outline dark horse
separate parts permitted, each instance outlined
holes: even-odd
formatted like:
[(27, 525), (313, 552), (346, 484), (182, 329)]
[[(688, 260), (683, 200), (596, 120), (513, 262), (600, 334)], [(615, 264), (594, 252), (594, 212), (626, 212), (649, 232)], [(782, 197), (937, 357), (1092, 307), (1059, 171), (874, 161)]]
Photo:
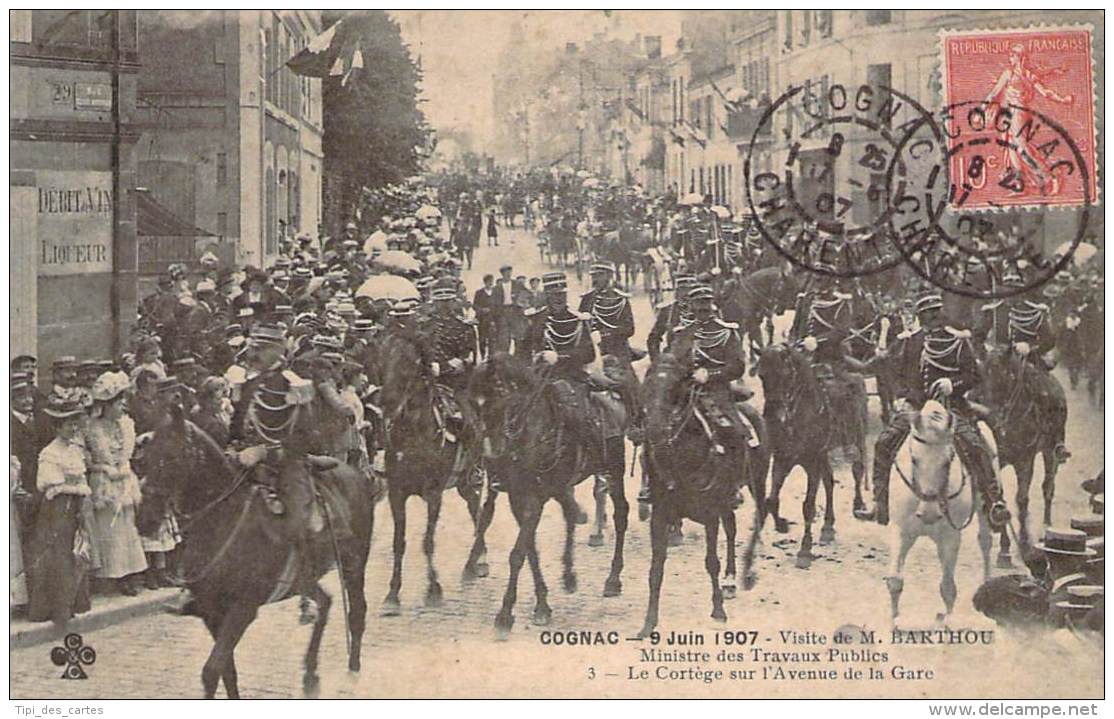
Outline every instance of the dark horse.
[(834, 479), (828, 452), (838, 447), (852, 445), (857, 453), (852, 466), (855, 482), (855, 507), (865, 507), (862, 496), (866, 462), (866, 396), (856, 394), (852, 406), (838, 407), (833, 405), (808, 358), (803, 352), (784, 344), (768, 346), (762, 353), (758, 368), (765, 395), (764, 417), (770, 432), (773, 465), (770, 494), (766, 505), (779, 533), (788, 533), (789, 522), (780, 515), (779, 495), (788, 473), (798, 464), (805, 470), (808, 482), (802, 509), (805, 529), (797, 559), (797, 566), (804, 569), (811, 565), (813, 540), (811, 527), (815, 517), (819, 483), (823, 480), (827, 502), (819, 543), (826, 544), (834, 540)]
[[(492, 357), (473, 377), (474, 393), (481, 402), (488, 443), (486, 463), (489, 471), (504, 479), (512, 510), (520, 530), (509, 558), (510, 575), (502, 606), (495, 620), (496, 629), (505, 634), (513, 625), (519, 573), (525, 560), (529, 561), (534, 581), (536, 601), (533, 623), (545, 626), (551, 618), (547, 587), (542, 575), (535, 536), (545, 503), (553, 498), (561, 507), (566, 524), (566, 539), (563, 556), (563, 587), (569, 594), (576, 591), (577, 581), (573, 566), (574, 535), (579, 510), (573, 495), (574, 487), (593, 473), (596, 460), (564, 424), (559, 404), (566, 400), (561, 396), (569, 391), (566, 380), (549, 381), (519, 357), (501, 353)], [(621, 594), (621, 575), (629, 508), (622, 481), (624, 470), (623, 436), (606, 440), (603, 463), (614, 478), (607, 486), (613, 502), (616, 537), (611, 567), (604, 586), (604, 597)]]
[(725, 320), (737, 323), (746, 334), (751, 356), (756, 357), (760, 351), (772, 338), (774, 316), (792, 307), (796, 297), (797, 283), (781, 264), (760, 269), (736, 279), (732, 278), (725, 283), (722, 301), (722, 313)]
[[(444, 492), (454, 486), (467, 504), (473, 523), (477, 521), (482, 488), (472, 481), (475, 462), (469, 456), (470, 448), (444, 441), (435, 416), (437, 385), (428, 374), (417, 342), (401, 334), (388, 334), (381, 343), (378, 364), (382, 387), (381, 399), (384, 422), (385, 466), (389, 500), (394, 526), (392, 575), (381, 613), (385, 616), (397, 616), (400, 612), (399, 593), (402, 581), (402, 566), (406, 543), (406, 500), (416, 494), (425, 500), (427, 508), (427, 524), (422, 548), (426, 557), (428, 585), (425, 601), (431, 606), (441, 603), (443, 594), (433, 559), (436, 528)], [(458, 402), (466, 399), (458, 396)]]
[(652, 513), (650, 522), (652, 555), (649, 577), (650, 596), (641, 636), (648, 637), (657, 627), (660, 595), (668, 546), (669, 528), (686, 518), (704, 525), (706, 540), (706, 568), (712, 583), (713, 620), (727, 621), (723, 605), (725, 595), (719, 576), (718, 532), (722, 522), (726, 535), (727, 555), (725, 579), (729, 588), (727, 598), (733, 598), (736, 570), (735, 551), (736, 523), (733, 505), (736, 478), (742, 474), (748, 482), (755, 505), (755, 517), (742, 562), (744, 588), (749, 589), (754, 581), (751, 571), (755, 547), (765, 518), (765, 480), (769, 465), (764, 425), (757, 415), (749, 417), (759, 434), (762, 448), (756, 452), (716, 454), (713, 450), (714, 440), (710, 439), (696, 416), (696, 388), (686, 379), (687, 369), (669, 352), (660, 354), (646, 374), (644, 385), (646, 470), (649, 474)]
[[(1005, 348), (989, 352), (983, 366), (982, 398), (992, 412), (991, 425), (998, 448), (1000, 467), (1014, 466), (1017, 480), (1016, 508), (1022, 551), (1028, 550), (1030, 535), (1028, 523), (1030, 490), (1037, 454), (1041, 455), (1044, 472), (1042, 491), (1044, 504), (1043, 521), (1046, 526), (1050, 524), (1056, 476), (1060, 462), (1056, 455), (1055, 447), (1063, 441), (1066, 421), (1066, 399), (1059, 381), (1049, 373)], [(1010, 539), (1003, 530), (998, 566), (1010, 566)]]
[[(137, 523), (141, 529), (156, 525), (173, 506), (183, 522), (182, 564), (193, 600), (186, 612), (201, 617), (215, 642), (201, 673), (206, 697), (213, 697), (222, 678), (228, 698), (239, 698), (234, 650), (262, 605), (292, 596), (309, 581), (319, 610), (304, 661), (303, 687), (307, 695), (316, 695), (320, 683), (317, 673), (318, 653), (332, 599), (316, 582), (339, 561), (341, 582), (348, 606), (349, 670), (358, 672), (366, 616), (365, 573), (372, 535), (375, 489), (370, 479), (348, 466), (331, 460), (312, 460), (333, 468), (313, 473), (313, 482), (326, 501), (323, 510), (324, 530), (317, 533), (308, 550), (312, 557), (300, 557), (291, 536), (290, 513), (277, 514), (268, 507), (271, 490), (254, 481), (255, 471), (234, 469), (216, 443), (203, 431), (185, 419), (182, 409), (174, 405), (143, 451), (146, 478)], [(278, 488), (307, 487), (310, 458), (296, 450), (287, 449), (275, 464)], [(291, 506), (297, 491), (282, 494), (282, 502)]]

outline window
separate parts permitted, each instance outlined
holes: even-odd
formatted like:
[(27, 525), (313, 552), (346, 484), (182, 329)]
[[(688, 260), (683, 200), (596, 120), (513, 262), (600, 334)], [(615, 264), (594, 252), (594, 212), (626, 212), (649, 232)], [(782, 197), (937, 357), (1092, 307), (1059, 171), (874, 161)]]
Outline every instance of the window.
[(865, 10), (865, 21), (867, 26), (876, 26), (888, 24), (891, 22), (891, 10)]
[(225, 212), (219, 212), (217, 215), (217, 234), (223, 238), (228, 235), (227, 226), (228, 214)]
[(809, 43), (811, 35), (811, 11), (802, 11), (802, 21), (800, 24), (800, 35), (798, 44), (801, 46), (807, 46)]
[(29, 43), (32, 39), (32, 10), (12, 10), (8, 13), (10, 18), (9, 39), (13, 42), (22, 42)]
[[(892, 76), (891, 66), (888, 62), (884, 64), (872, 64), (867, 66), (867, 81), (871, 86), (886, 88), (892, 87)], [(886, 127), (890, 127), (892, 122), (892, 113), (883, 112), (879, 114), (878, 120)], [(889, 98), (877, 98), (882, 101), (876, 106), (882, 109)]]
[(793, 27), (793, 11), (787, 10), (783, 12), (784, 29), (783, 48), (787, 51), (792, 50), (794, 44)]
[(224, 185), (227, 181), (227, 154), (223, 152), (216, 153), (216, 183), (219, 185)]
[(714, 117), (713, 98), (710, 96), (705, 98), (705, 115), (706, 131), (708, 139), (712, 138), (714, 134), (714, 124), (713, 119)]
[[(40, 45), (59, 46), (74, 46), (110, 49), (112, 44), (112, 32), (113, 22), (118, 20), (120, 48), (124, 50), (135, 50), (137, 46), (136, 31), (136, 14), (134, 10), (35, 10), (30, 13), (30, 40)], [(14, 34), (19, 31), (25, 38), (27, 33), (26, 20), (22, 20), (22, 27), (16, 27), (19, 23), (14, 23), (10, 30), (11, 39), (20, 41)]]

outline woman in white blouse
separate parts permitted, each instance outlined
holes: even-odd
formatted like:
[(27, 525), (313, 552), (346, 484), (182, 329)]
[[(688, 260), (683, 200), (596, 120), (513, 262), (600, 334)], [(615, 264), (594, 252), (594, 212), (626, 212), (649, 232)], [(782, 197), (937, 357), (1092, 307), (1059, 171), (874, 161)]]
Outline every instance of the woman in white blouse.
[(135, 449), (136, 437), (134, 422), (125, 412), (126, 392), (130, 386), (129, 378), (122, 372), (108, 372), (98, 377), (91, 390), (94, 404), (84, 433), (90, 460), (89, 475), (93, 513), (92, 538), (100, 559), (100, 568), (95, 576), (99, 579), (115, 581), (121, 594), (132, 596), (136, 594), (147, 565), (142, 542), (135, 521), (135, 510), (141, 499), (139, 483), (130, 463)]
[(56, 399), (43, 411), (56, 421), (55, 437), (40, 453), (36, 484), (41, 500), (32, 537), (28, 576), (31, 582), (28, 617), (33, 621), (51, 621), (64, 625), (73, 615), (90, 610), (88, 570), (97, 560), (88, 542), (89, 498), (90, 489), (86, 479), (85, 452), (81, 437), (86, 412), (79, 402)]

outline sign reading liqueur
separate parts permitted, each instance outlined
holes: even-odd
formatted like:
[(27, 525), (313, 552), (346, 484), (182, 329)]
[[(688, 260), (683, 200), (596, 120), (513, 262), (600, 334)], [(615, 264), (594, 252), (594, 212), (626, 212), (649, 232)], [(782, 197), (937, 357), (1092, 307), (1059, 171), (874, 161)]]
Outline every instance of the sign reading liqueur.
[(36, 173), (38, 182), (37, 195), (37, 232), (39, 240), (39, 275), (62, 275), (112, 272), (113, 204), (111, 173), (90, 171), (41, 171)]

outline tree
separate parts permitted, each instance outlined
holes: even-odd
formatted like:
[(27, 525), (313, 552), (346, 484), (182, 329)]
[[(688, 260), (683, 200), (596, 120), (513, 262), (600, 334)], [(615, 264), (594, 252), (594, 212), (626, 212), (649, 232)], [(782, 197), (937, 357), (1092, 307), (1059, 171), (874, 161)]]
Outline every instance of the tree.
[(324, 216), (327, 229), (334, 235), (353, 217), (364, 187), (375, 188), (394, 183), (419, 172), (422, 154), (430, 135), (428, 124), (418, 106), (421, 69), (414, 61), (402, 37), (399, 25), (383, 11), (364, 11), (347, 13), (323, 12), (323, 22), (326, 27), (343, 18), (347, 42), (357, 41), (364, 67), (346, 76), (330, 76), (323, 79), (324, 110)]

